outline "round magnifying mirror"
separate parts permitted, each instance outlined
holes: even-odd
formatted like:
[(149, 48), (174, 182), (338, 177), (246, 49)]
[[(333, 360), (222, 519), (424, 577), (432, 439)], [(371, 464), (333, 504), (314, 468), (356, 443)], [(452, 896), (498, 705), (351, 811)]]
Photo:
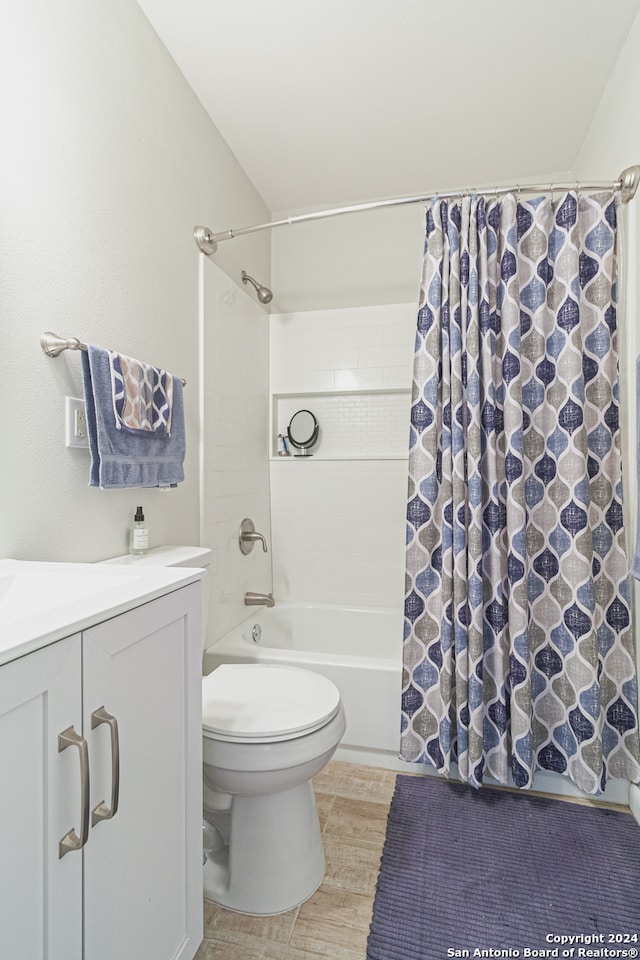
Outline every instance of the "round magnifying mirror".
[(319, 429), (319, 425), (313, 413), (308, 410), (300, 410), (295, 413), (291, 419), (288, 428), (288, 437), (291, 445), (302, 452), (294, 454), (296, 456), (311, 456), (309, 450), (317, 441)]

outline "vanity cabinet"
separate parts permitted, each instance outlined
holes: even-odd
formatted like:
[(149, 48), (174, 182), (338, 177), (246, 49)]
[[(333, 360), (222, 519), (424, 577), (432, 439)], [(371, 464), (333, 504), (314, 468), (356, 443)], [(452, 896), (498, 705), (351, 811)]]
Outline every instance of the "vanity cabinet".
[[(0, 666), (0, 960), (192, 960), (202, 937), (201, 738), (200, 586), (193, 583)], [(86, 842), (76, 850), (83, 838), (83, 817), (88, 817)], [(88, 768), (88, 786), (82, 783), (81, 764)]]

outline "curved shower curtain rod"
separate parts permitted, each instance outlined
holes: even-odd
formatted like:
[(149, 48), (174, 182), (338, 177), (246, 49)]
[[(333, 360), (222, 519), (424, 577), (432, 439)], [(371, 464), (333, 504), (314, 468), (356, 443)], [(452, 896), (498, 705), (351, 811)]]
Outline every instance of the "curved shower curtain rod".
[[(338, 208), (325, 210), (255, 225), (215, 233), (207, 227), (197, 225), (194, 229), (194, 239), (199, 249), (208, 256), (215, 253), (219, 242), (255, 232), (273, 228), (385, 207), (428, 202), (436, 197), (444, 199), (468, 195), (476, 190), (464, 189), (443, 193), (437, 192), (424, 196), (408, 197), (376, 201)], [(615, 182), (593, 183), (554, 183), (514, 185), (487, 190), (488, 195), (495, 196), (513, 192), (522, 193), (537, 193), (542, 190), (576, 189), (584, 190), (612, 189), (620, 192), (622, 203), (627, 203), (634, 197), (640, 183), (640, 165), (634, 165), (624, 169)]]

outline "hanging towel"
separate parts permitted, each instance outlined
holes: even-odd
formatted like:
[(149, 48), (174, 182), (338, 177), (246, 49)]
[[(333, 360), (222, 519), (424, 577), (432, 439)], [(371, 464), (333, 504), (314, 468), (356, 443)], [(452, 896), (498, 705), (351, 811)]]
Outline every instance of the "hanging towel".
[(165, 371), (131, 357), (108, 350), (112, 384), (112, 390), (116, 428), (132, 432), (153, 432), (159, 435), (165, 433), (170, 436), (174, 378)]
[(109, 351), (89, 344), (87, 352), (82, 354), (82, 367), (88, 439), (91, 456), (89, 485), (107, 489), (138, 487), (162, 487), (173, 486), (184, 480), (185, 432), (182, 384), (178, 378), (173, 378), (172, 391), (171, 432), (123, 429), (116, 422), (115, 405)]
[(638, 510), (636, 533), (635, 554), (630, 572), (636, 579), (640, 579), (640, 355), (636, 360), (636, 424), (637, 440), (636, 463), (636, 474)]

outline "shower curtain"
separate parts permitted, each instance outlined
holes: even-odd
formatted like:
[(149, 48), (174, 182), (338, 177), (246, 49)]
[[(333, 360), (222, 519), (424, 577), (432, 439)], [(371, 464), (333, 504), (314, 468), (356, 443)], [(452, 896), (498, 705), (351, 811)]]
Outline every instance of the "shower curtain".
[(640, 781), (637, 696), (622, 508), (616, 310), (616, 207), (613, 193), (583, 196), (571, 191), (557, 200), (469, 197), (453, 202), (435, 199), (428, 211), (414, 363), (407, 516), (406, 583), (401, 759), (429, 763), (448, 776), (455, 762), (462, 780), (479, 787), (485, 774), (504, 784), (511, 773), (516, 786), (531, 787), (536, 768), (566, 775), (585, 793), (599, 793), (609, 776)]

